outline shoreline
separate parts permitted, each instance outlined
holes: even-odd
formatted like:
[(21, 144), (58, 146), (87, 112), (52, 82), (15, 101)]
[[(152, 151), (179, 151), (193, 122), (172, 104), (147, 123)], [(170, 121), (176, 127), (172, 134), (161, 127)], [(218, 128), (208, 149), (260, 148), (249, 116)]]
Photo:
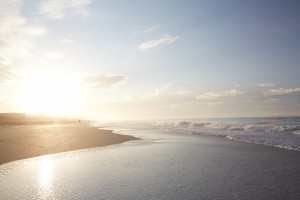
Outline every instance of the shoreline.
[(281, 150), (295, 152), (299, 152), (300, 154), (300, 149), (289, 148), (284, 146), (279, 145), (275, 145), (263, 143), (256, 143), (254, 142), (241, 140), (229, 137), (230, 136), (218, 135), (209, 135), (193, 134), (192, 137), (201, 137), (206, 138), (204, 137), (213, 138), (220, 138), (225, 140), (228, 141), (236, 142), (249, 145), (263, 146), (264, 147), (273, 148)]
[(107, 146), (115, 144), (123, 143), (127, 141), (139, 139), (135, 137), (127, 135), (116, 134), (111, 130), (106, 130), (88, 126), (88, 124), (75, 124), (63, 123), (55, 124), (49, 123), (51, 124), (25, 124), (27, 125), (0, 126), (0, 165), (14, 161), (52, 154), (91, 148)]
[[(122, 145), (116, 148), (110, 148), (103, 151), (86, 151), (78, 153), (64, 155), (54, 154), (48, 163), (47, 159), (33, 159), (0, 166), (3, 175), (0, 174), (0, 195), (7, 199), (14, 199), (20, 196), (26, 196), (30, 199), (48, 198), (59, 199), (67, 197), (74, 199), (88, 199), (92, 196), (115, 199), (221, 199), (300, 199), (299, 187), (300, 179), (295, 174), (300, 174), (300, 157), (298, 152), (285, 150), (278, 148), (229, 140), (223, 137), (207, 136), (190, 136), (178, 137), (163, 137), (155, 141), (149, 140), (141, 141), (141, 145), (132, 144)], [(19, 184), (11, 184), (17, 180)], [(77, 196), (80, 191), (81, 197)]]

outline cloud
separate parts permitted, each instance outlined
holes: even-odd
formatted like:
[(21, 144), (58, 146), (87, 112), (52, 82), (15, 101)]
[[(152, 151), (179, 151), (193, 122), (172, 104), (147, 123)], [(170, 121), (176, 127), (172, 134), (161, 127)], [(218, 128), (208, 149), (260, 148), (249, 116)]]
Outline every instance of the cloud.
[(157, 39), (151, 40), (144, 42), (139, 45), (139, 49), (142, 51), (145, 51), (158, 46), (164, 44), (171, 44), (175, 42), (179, 37), (180, 36), (174, 36), (167, 35), (163, 36)]
[(13, 80), (19, 77), (18, 73), (12, 68), (10, 67), (5, 66), (4, 68), (4, 66), (0, 66), (0, 83), (2, 83)]
[(168, 88), (171, 88), (169, 87), (173, 84), (172, 83), (168, 83), (168, 84), (164, 86), (161, 88), (155, 89), (155, 90), (153, 95), (149, 95), (152, 96), (157, 96), (161, 95), (166, 92)]
[(173, 92), (170, 94), (181, 95), (179, 96), (187, 95), (193, 93), (191, 91), (181, 90)]
[(218, 99), (222, 97), (233, 96), (235, 96), (243, 94), (243, 92), (241, 92), (235, 89), (233, 89), (233, 90), (221, 92), (207, 92), (201, 95), (197, 96), (197, 99), (206, 100), (214, 100)]
[(45, 55), (44, 56), (48, 59), (59, 59), (65, 57), (65, 55), (60, 53), (51, 52), (47, 52), (43, 54)]
[(223, 102), (210, 102), (206, 104), (209, 105), (210, 105), (210, 106), (223, 104)]
[(281, 99), (268, 99), (268, 101), (274, 102), (281, 101)]
[(51, 19), (61, 19), (65, 17), (67, 13), (72, 15), (75, 16), (79, 16), (85, 18), (89, 15), (89, 11), (88, 7), (90, 3), (91, 5), (92, 0), (45, 0), (40, 3), (39, 8), (39, 13), (42, 14)]
[(158, 25), (153, 26), (149, 27), (142, 32), (145, 34), (156, 31), (156, 30), (160, 28)]
[(267, 96), (276, 95), (282, 95), (294, 93), (300, 92), (300, 88), (280, 88), (278, 89), (270, 89), (266, 92), (263, 94)]
[(259, 83), (258, 86), (266, 88), (264, 87), (271, 87), (275, 86), (271, 83)]
[(188, 95), (192, 93), (191, 91), (180, 88), (178, 88), (178, 83), (177, 85), (174, 83), (169, 83), (159, 88), (155, 89), (154, 92), (149, 95), (146, 96), (148, 97), (157, 96), (166, 95), (170, 95), (183, 96)]
[(89, 75), (84, 77), (83, 80), (86, 84), (94, 88), (105, 89), (113, 88), (117, 86), (126, 81), (128, 77), (124, 75), (111, 75), (103, 74), (100, 74), (96, 75)]
[(65, 44), (69, 44), (74, 45), (78, 43), (70, 39), (66, 38), (62, 40), (61, 39), (61, 43)]
[(46, 33), (46, 29), (44, 27), (30, 24), (28, 22), (25, 18), (21, 16), (21, 1), (15, 0), (14, 1), (10, 0), (1, 0), (0, 3), (0, 61), (0, 65), (4, 66), (9, 65), (12, 63), (13, 58), (23, 57), (27, 56), (31, 49), (33, 49), (35, 44), (34, 39), (38, 36), (42, 35)]

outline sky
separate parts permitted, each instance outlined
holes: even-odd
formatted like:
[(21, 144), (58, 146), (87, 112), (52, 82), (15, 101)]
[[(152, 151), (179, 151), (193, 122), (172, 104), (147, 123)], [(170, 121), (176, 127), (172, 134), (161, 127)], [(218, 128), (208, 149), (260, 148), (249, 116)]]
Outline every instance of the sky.
[(248, 117), (282, 116), (300, 116), (300, 2), (296, 0), (255, 0), (251, 1), (231, 0), (147, 0), (25, 0), (0, 0), (0, 112), (19, 112), (70, 115), (100, 120), (156, 119), (191, 118)]

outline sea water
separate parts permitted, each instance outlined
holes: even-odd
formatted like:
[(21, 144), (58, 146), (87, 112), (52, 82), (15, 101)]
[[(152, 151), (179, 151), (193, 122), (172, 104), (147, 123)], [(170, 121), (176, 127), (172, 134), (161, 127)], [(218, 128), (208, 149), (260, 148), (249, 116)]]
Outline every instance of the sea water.
[[(119, 133), (134, 135), (142, 139), (110, 146), (63, 153), (12, 162), (0, 166), (0, 199), (97, 199), (250, 199), (300, 199), (300, 153), (296, 151), (250, 144), (225, 139), (221, 137), (201, 136), (197, 134), (230, 136), (235, 138), (253, 134), (255, 139), (260, 134), (264, 139), (269, 135), (274, 136), (275, 141), (284, 141), (280, 138), (299, 137), (297, 133), (300, 119), (294, 118), (290, 120), (285, 119), (274, 119), (188, 120), (147, 121), (101, 124), (96, 126), (109, 126)], [(294, 149), (300, 148), (291, 145), (290, 142), (280, 142), (280, 146), (289, 145)], [(284, 135), (278, 139), (277, 134)]]
[(148, 130), (154, 132), (157, 130), (161, 132), (168, 132), (186, 134), (220, 136), (226, 137), (228, 139), (250, 143), (259, 144), (292, 150), (300, 151), (300, 117), (275, 117), (273, 118), (243, 118), (209, 119), (188, 119), (166, 120), (131, 121), (115, 122), (95, 124), (99, 126), (107, 127), (120, 132), (126, 132), (130, 133)]

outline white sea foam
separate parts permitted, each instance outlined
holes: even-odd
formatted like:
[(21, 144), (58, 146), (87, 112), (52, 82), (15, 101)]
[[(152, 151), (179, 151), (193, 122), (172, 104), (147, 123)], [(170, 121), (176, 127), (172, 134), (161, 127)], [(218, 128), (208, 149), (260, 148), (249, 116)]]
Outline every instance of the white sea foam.
[(142, 129), (168, 131), (184, 134), (206, 135), (223, 136), (229, 139), (251, 143), (267, 145), (287, 149), (300, 151), (300, 117), (283, 117), (281, 118), (252, 118), (230, 119), (204, 119), (182, 120), (171, 120), (133, 121), (119, 122), (100, 124), (107, 126), (122, 128), (126, 127), (129, 130), (135, 130)]
[(293, 134), (300, 136), (300, 130), (296, 130), (298, 131), (293, 131)]

